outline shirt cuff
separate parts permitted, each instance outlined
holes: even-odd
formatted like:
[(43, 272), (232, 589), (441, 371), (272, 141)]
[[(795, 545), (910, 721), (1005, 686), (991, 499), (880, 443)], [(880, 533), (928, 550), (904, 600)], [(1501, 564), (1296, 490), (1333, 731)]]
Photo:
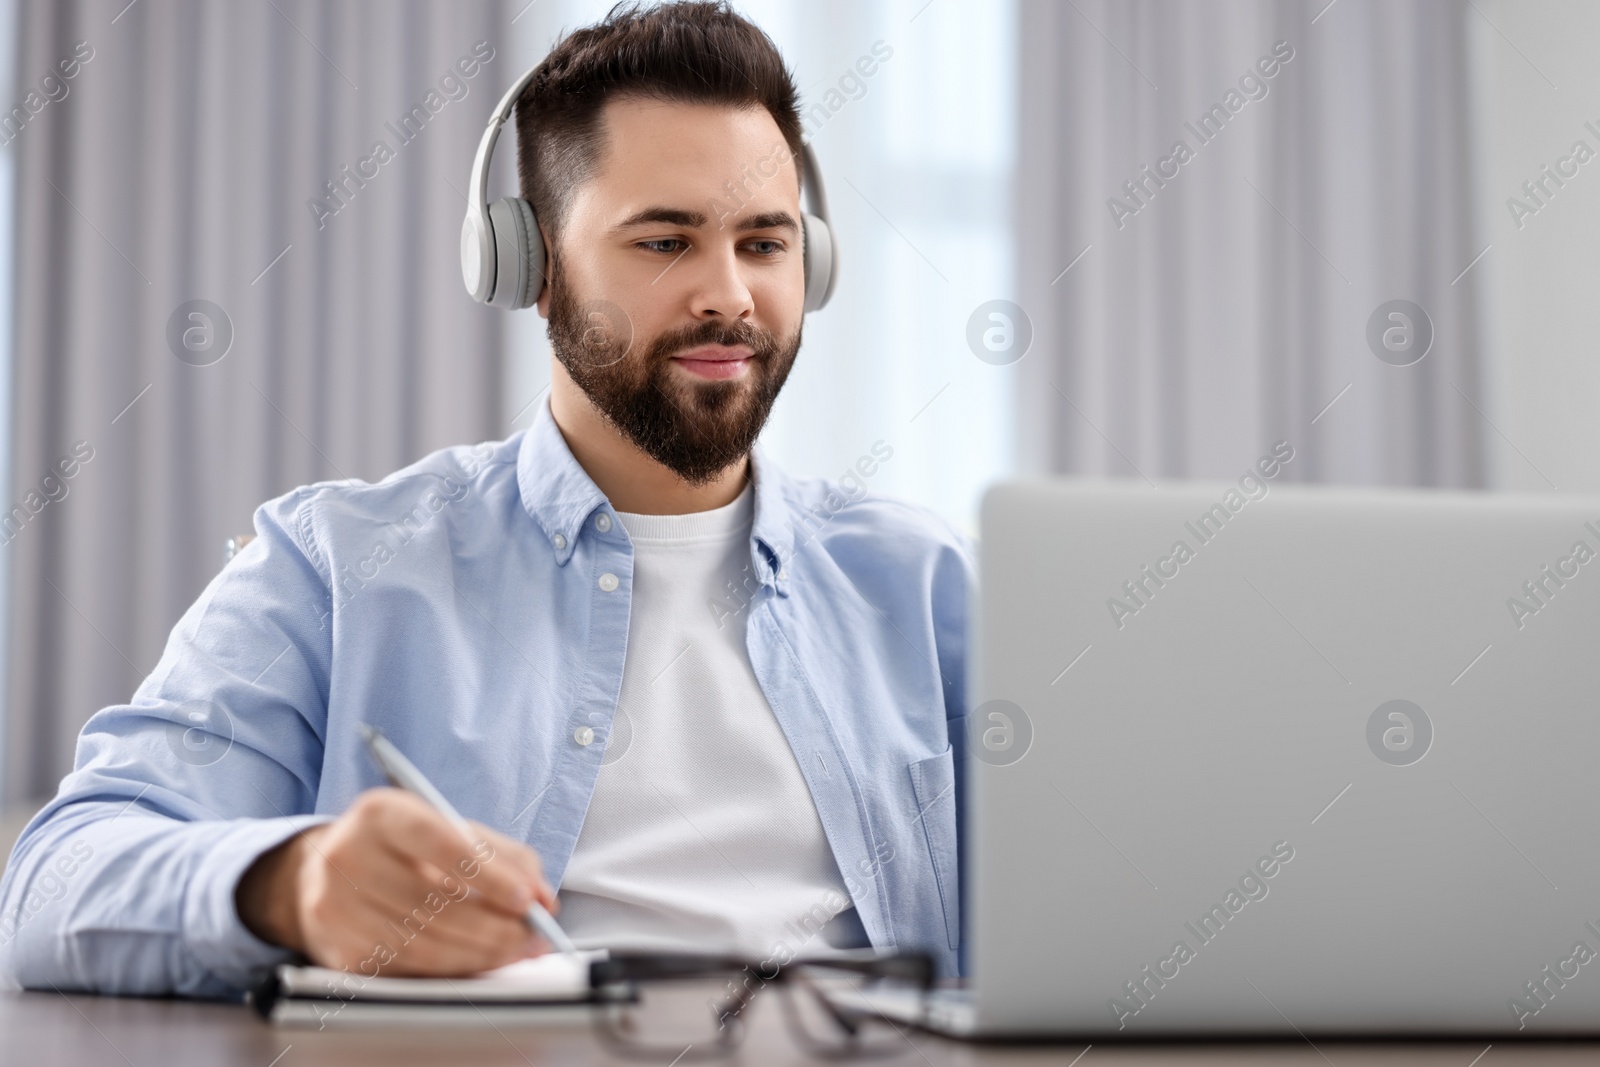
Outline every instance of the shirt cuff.
[(185, 940), (197, 963), (216, 979), (240, 991), (251, 988), (266, 970), (295, 956), (291, 950), (260, 940), (243, 922), (237, 911), (235, 895), (239, 880), (258, 857), (305, 829), (332, 821), (333, 815), (299, 815), (279, 818), (240, 820), (208, 850), (195, 872), (185, 900), (183, 925)]

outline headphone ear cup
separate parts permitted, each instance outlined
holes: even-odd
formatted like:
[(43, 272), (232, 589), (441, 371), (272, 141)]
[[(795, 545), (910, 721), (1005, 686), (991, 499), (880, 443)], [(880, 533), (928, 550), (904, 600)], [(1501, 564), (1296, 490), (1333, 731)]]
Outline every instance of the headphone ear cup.
[(490, 205), (489, 213), (495, 244), (496, 274), (493, 293), (488, 302), (494, 306), (509, 309), (527, 308), (536, 302), (543, 287), (544, 251), (542, 240), (531, 205), (521, 198), (503, 198)]
[(836, 248), (830, 225), (818, 216), (802, 213), (805, 292), (803, 311), (808, 312), (820, 309), (828, 302), (836, 285), (838, 269)]

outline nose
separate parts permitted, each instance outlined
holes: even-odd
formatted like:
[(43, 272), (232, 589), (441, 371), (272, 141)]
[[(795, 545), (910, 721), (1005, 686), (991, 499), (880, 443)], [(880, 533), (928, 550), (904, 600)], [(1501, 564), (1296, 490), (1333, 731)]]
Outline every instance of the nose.
[(719, 247), (705, 247), (700, 256), (690, 256), (698, 261), (693, 268), (693, 284), (690, 296), (692, 314), (699, 320), (720, 316), (732, 320), (747, 319), (754, 313), (753, 297), (743, 276), (736, 248), (731, 245)]

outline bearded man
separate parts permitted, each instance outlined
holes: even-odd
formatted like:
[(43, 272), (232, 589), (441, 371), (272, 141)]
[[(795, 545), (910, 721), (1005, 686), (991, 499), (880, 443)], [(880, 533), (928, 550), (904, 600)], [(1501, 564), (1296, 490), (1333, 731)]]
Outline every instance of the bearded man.
[[(444, 449), (377, 482), (304, 485), (256, 509), (254, 538), (178, 621), (158, 665), (127, 702), (100, 710), (82, 730), (74, 769), (19, 841), (0, 890), (0, 970), (26, 987), (234, 997), (273, 965), (296, 957), (366, 975), (465, 975), (549, 950), (523, 920), (532, 900), (552, 911), (578, 947), (718, 948), (782, 960), (864, 946), (926, 950), (954, 974), (960, 934), (957, 771), (965, 718), (966, 607), (973, 563), (964, 540), (927, 511), (866, 495), (863, 481), (892, 450), (875, 444), (849, 483), (787, 477), (755, 444), (800, 350), (805, 286), (797, 91), (771, 39), (721, 3), (622, 9), (558, 42), (516, 103), (520, 181), (548, 253), (537, 307), (550, 326), (553, 383), (530, 428), (498, 442)], [(471, 839), (414, 795), (386, 787), (362, 746), (362, 726), (377, 727), (474, 823)]]

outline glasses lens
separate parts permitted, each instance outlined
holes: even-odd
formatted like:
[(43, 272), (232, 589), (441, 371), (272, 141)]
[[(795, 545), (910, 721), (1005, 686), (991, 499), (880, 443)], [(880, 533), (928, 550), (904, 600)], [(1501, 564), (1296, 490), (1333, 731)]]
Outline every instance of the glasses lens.
[(919, 1055), (908, 1029), (859, 1009), (859, 998), (849, 996), (849, 985), (863, 985), (859, 978), (836, 981), (795, 981), (786, 989), (785, 1008), (791, 1029), (797, 1041), (813, 1053), (835, 1058), (886, 1058)]
[(665, 1055), (664, 1063), (680, 1057), (685, 1061), (727, 1054), (742, 1036), (743, 1016), (748, 1007), (733, 975), (698, 980), (638, 983), (638, 1001), (601, 1008), (597, 1021), (603, 1033), (619, 1050), (648, 1056)]

